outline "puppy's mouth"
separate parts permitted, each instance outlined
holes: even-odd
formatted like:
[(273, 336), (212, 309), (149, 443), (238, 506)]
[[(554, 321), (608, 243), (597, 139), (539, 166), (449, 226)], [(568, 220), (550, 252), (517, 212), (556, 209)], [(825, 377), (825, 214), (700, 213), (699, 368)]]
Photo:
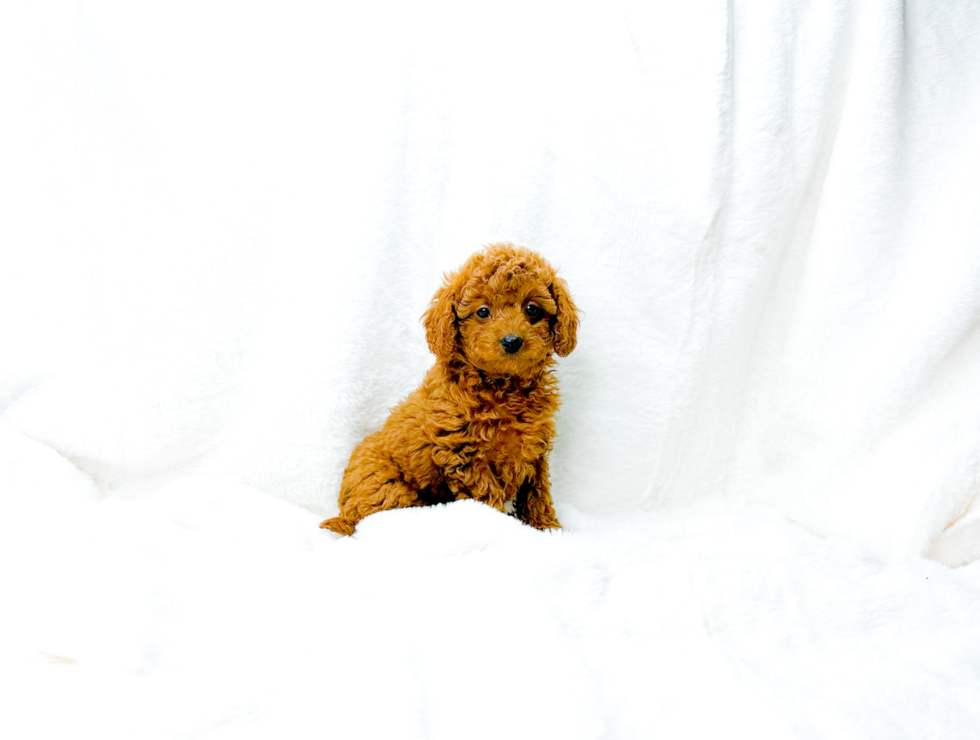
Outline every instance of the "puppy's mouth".
[(492, 374), (503, 375), (524, 375), (536, 368), (543, 360), (533, 343), (529, 344), (521, 336), (508, 334), (497, 340), (497, 351), (488, 356), (484, 356), (481, 369)]
[(495, 376), (526, 376), (535, 374), (540, 366), (550, 354), (548, 347), (534, 336), (529, 336), (517, 331), (516, 328), (503, 329), (504, 334), (487, 332), (474, 337), (469, 341), (462, 341), (459, 346), (460, 353), (465, 360), (480, 371)]

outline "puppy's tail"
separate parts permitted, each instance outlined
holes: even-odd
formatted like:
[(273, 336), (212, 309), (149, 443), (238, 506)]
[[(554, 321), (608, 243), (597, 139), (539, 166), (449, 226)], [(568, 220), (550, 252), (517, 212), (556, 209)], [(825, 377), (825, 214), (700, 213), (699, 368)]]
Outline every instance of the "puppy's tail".
[(348, 536), (354, 533), (356, 524), (355, 520), (348, 519), (341, 517), (335, 517), (324, 521), (318, 527), (328, 529), (341, 535)]

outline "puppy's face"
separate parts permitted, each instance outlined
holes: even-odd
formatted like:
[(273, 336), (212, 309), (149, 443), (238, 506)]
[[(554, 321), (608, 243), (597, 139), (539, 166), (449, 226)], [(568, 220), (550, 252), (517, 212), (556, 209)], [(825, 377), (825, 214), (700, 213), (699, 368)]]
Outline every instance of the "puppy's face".
[(458, 272), (449, 275), (423, 318), (430, 349), (441, 359), (460, 359), (491, 375), (531, 376), (552, 353), (566, 356), (576, 344), (577, 312), (564, 283), (544, 259), (529, 250), (508, 244), (495, 244), (471, 257)]
[(557, 306), (546, 285), (531, 276), (498, 272), (485, 282), (466, 287), (456, 305), (460, 350), (461, 354), (473, 365), (484, 372), (495, 375), (524, 375), (527, 371), (540, 365), (554, 350), (552, 326), (557, 312)]

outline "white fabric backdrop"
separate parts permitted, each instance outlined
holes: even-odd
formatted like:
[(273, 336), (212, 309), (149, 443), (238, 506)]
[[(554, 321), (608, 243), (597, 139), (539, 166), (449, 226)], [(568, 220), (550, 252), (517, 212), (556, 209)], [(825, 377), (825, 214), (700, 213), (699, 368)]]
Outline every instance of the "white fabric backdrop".
[[(144, 501), (146, 522), (203, 474), (212, 492), (178, 498), (189, 522), (209, 500), (260, 538), (267, 495), (293, 505), (304, 526), (278, 528), (280, 544), (335, 510), (338, 481), (351, 450), (420, 379), (431, 361), (418, 320), (440, 279), (482, 244), (506, 239), (538, 250), (559, 267), (584, 315), (577, 351), (559, 363), (563, 402), (551, 467), (559, 515), (586, 533), (612, 519), (652, 547), (664, 531), (709, 532), (723, 510), (754, 532), (758, 517), (802, 543), (813, 533), (861, 549), (855, 558), (885, 558), (917, 585), (931, 569), (921, 554), (955, 566), (980, 558), (980, 6), (973, 2), (786, 2), (398, 4), (125, 3), (8, 3), (0, 13), (0, 468), (13, 558), (28, 546), (75, 557), (88, 546), (51, 523), (80, 517), (111, 539), (119, 499)], [(967, 637), (978, 612), (977, 569), (953, 572), (925, 621)], [(397, 513), (385, 519), (430, 533), (466, 524), (469, 508)], [(862, 737), (895, 737), (873, 707), (838, 720)], [(943, 686), (980, 687), (966, 654)], [(873, 614), (893, 596), (872, 588), (853, 614)], [(978, 718), (964, 703), (946, 712), (958, 733)], [(732, 534), (726, 559), (763, 557)], [(616, 736), (629, 736), (634, 705), (624, 697)], [(75, 652), (104, 656), (109, 644), (78, 637)], [(921, 664), (895, 656), (894, 675), (913, 675)], [(712, 592), (728, 609), (750, 611), (728, 592)], [(603, 566), (620, 576), (643, 552)], [(850, 570), (823, 563), (845, 592)], [(408, 535), (378, 528), (394, 545), (412, 546)], [(161, 534), (154, 551), (166, 560), (174, 544)], [(935, 731), (925, 713), (902, 723)], [(288, 567), (317, 570), (297, 555)], [(24, 614), (60, 608), (44, 601)]]
[(819, 533), (851, 535), (905, 552), (922, 552), (977, 496), (980, 441), (980, 218), (980, 95), (976, 5), (884, 2), (649, 5), (568, 7), (524, 2), (480, 12), (445, 6), (318, 9), (302, 4), (236, 8), (207, 4), (145, 9), (109, 2), (8, 10), (3, 33), (4, 163), (3, 420), (70, 458), (105, 490), (138, 490), (193, 469), (224, 472), (325, 514), (349, 450), (420, 377), (430, 360), (417, 321), (440, 277), (483, 243), (505, 239), (532, 246), (560, 265), (585, 313), (580, 349), (561, 366), (565, 401), (553, 468), (558, 496), (588, 511), (655, 509), (708, 497), (767, 502)]

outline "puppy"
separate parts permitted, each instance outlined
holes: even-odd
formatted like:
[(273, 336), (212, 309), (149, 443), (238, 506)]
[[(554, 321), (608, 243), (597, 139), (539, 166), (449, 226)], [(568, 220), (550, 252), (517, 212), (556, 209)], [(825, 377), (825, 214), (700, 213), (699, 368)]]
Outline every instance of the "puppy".
[(538, 529), (559, 528), (550, 493), (547, 458), (555, 432), (553, 417), (559, 405), (553, 355), (566, 356), (575, 348), (578, 315), (565, 283), (542, 257), (527, 249), (501, 242), (471, 256), (458, 272), (448, 275), (423, 317), (428, 345), (437, 359), (419, 388), (393, 410), (381, 430), (368, 436), (354, 451), (343, 478), (339, 498), (339, 516), (325, 521), (319, 526), (347, 536), (361, 519), (377, 511), (473, 498), (503, 511), (510, 501), (519, 519)]

